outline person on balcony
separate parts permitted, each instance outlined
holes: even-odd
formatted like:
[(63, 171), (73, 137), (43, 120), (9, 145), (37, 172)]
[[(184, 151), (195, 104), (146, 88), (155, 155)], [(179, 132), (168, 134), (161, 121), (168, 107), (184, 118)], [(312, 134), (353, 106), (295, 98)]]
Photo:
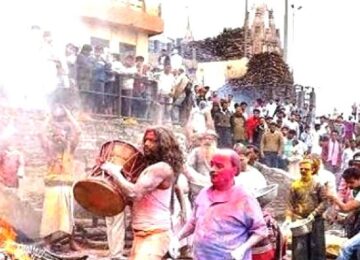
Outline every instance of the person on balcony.
[(158, 119), (159, 123), (170, 122), (171, 122), (171, 107), (172, 101), (171, 92), (175, 85), (175, 78), (172, 72), (172, 68), (171, 65), (165, 65), (164, 70), (160, 75), (158, 82), (158, 101), (160, 104), (159, 108), (160, 108), (159, 114), (158, 115)]

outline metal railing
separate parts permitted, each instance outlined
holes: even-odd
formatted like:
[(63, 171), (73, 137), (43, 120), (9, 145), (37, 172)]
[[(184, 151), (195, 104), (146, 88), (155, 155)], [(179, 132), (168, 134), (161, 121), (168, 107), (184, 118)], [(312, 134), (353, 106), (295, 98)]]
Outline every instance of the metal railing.
[[(100, 87), (90, 89), (94, 85), (89, 81), (89, 85), (87, 89), (79, 89), (79, 94), (81, 101), (81, 109), (89, 113), (93, 114), (118, 117), (133, 118), (143, 121), (153, 122), (158, 120), (159, 117), (163, 117), (165, 121), (170, 121), (176, 124), (180, 123), (179, 116), (174, 111), (180, 107), (170, 102), (166, 102), (159, 99), (156, 81), (145, 77), (139, 77), (127, 74), (117, 74), (114, 81), (105, 82), (100, 84)], [(133, 89), (124, 89), (124, 80), (133, 79), (135, 83)], [(139, 85), (141, 86), (139, 91)]]

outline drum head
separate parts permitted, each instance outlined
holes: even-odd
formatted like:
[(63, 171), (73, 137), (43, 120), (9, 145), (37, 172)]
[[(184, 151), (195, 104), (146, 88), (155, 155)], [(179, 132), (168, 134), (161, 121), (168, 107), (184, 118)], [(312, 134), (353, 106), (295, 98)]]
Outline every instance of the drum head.
[(119, 140), (113, 140), (102, 145), (100, 154), (100, 158), (118, 165), (122, 166), (122, 171), (126, 177), (128, 177), (131, 179), (137, 178), (140, 174), (146, 167), (146, 162), (144, 156), (140, 150), (139, 150), (133, 145), (127, 142)]
[(114, 190), (115, 189), (106, 183), (100, 180), (92, 179), (77, 182), (74, 186), (74, 196), (77, 202), (85, 209), (98, 216), (107, 217), (115, 216), (124, 210), (125, 206), (125, 202), (123, 196)]

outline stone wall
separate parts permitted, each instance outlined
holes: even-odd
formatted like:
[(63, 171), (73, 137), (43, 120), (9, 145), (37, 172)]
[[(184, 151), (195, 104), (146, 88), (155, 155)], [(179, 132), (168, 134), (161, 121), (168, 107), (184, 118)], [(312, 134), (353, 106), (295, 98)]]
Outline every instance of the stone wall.
[(278, 169), (270, 168), (259, 163), (258, 162), (255, 166), (264, 176), (269, 184), (278, 184), (278, 194), (276, 198), (270, 203), (265, 208), (270, 211), (277, 220), (283, 220), (287, 202), (288, 195), (290, 187), (292, 180), (288, 173), (282, 170)]

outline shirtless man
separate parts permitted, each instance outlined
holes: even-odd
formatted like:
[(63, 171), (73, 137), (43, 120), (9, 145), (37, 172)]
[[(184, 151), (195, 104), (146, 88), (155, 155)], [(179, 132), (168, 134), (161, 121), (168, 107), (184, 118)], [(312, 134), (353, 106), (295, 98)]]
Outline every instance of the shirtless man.
[(209, 172), (211, 168), (210, 163), (211, 158), (217, 148), (217, 135), (215, 131), (211, 130), (208, 130), (200, 135), (200, 147), (195, 148), (188, 156), (187, 161), (186, 168), (184, 172), (189, 182), (190, 192), (190, 201), (193, 205), (196, 197), (202, 188), (206, 187), (211, 186), (211, 184)]
[(132, 201), (132, 227), (134, 235), (134, 239), (131, 252), (129, 259), (136, 260), (161, 260), (165, 255), (169, 247), (171, 226), (171, 205), (173, 185), (182, 169), (183, 165), (183, 155), (174, 134), (168, 129), (163, 127), (154, 127), (146, 130), (143, 140), (144, 153), (148, 166), (140, 175), (135, 183), (129, 182), (121, 173), (121, 167), (117, 165), (107, 162), (102, 165), (102, 169), (106, 171), (114, 177), (126, 197)]

